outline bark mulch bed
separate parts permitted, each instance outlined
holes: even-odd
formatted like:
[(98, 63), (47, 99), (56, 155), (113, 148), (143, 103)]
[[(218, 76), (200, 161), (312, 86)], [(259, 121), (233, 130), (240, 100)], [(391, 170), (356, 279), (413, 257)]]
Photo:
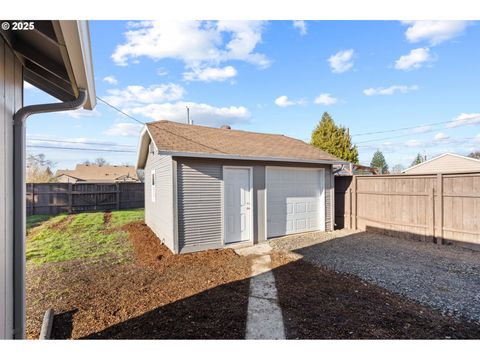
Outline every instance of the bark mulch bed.
[(136, 339), (244, 338), (247, 314), (250, 267), (250, 260), (237, 255), (230, 249), (209, 251), (191, 254), (173, 255), (142, 222), (134, 222), (123, 227), (129, 234), (129, 241), (133, 246), (133, 252), (126, 261), (107, 256), (99, 261), (73, 261), (49, 264), (29, 268), (27, 272), (27, 334), (29, 338), (38, 338), (44, 311), (48, 308), (54, 308), (56, 315), (54, 321), (53, 338), (127, 338)]
[(293, 261), (282, 253), (272, 254), (278, 296), (284, 319), (286, 337), (292, 339), (446, 339), (480, 339), (480, 325), (448, 316), (377, 286), (363, 281), (359, 277), (339, 273), (316, 266), (301, 260)]

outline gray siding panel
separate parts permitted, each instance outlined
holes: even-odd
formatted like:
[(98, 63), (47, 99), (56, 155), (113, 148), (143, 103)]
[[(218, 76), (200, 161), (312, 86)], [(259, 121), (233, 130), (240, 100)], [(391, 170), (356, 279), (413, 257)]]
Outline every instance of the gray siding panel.
[(178, 234), (179, 248), (180, 252), (189, 252), (214, 248), (219, 248), (223, 247), (222, 192), (223, 166), (231, 165), (236, 166), (253, 166), (253, 194), (254, 242), (258, 243), (266, 240), (265, 226), (266, 222), (265, 195), (265, 166), (272, 166), (320, 168), (325, 169), (325, 201), (326, 231), (333, 230), (333, 184), (331, 165), (325, 165), (298, 163), (288, 163), (234, 160), (206, 159), (174, 157), (177, 164)]
[[(174, 236), (173, 176), (173, 166), (171, 157), (149, 153), (145, 168), (145, 222), (152, 230), (162, 242), (174, 252), (176, 251)], [(152, 201), (152, 177), (151, 179), (152, 170), (155, 170), (155, 202)]]
[(219, 248), (223, 246), (222, 233), (222, 165), (218, 163), (195, 161), (178, 161), (177, 170), (178, 225), (178, 232), (179, 250), (181, 253), (201, 250), (211, 248)]
[(23, 70), (22, 65), (11, 50), (5, 43), (3, 37), (0, 36), (0, 339), (12, 339), (13, 333), (13, 220), (13, 116), (16, 111), (23, 106)]

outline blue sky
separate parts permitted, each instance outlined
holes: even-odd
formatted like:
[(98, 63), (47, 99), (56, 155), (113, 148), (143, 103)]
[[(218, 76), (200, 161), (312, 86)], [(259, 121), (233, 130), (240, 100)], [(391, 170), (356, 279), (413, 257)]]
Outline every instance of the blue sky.
[[(463, 154), (480, 149), (480, 129), (479, 88), (480, 27), (478, 22), (325, 21), (219, 22), (147, 22), (91, 21), (90, 28), (97, 95), (143, 122), (159, 119), (185, 121), (185, 105), (190, 107), (191, 117), (196, 124), (215, 126), (230, 124), (236, 129), (283, 134), (308, 141), (311, 133), (324, 111), (328, 111), (337, 123), (348, 127), (359, 150), (360, 163), (369, 164), (373, 153), (377, 148), (383, 151), (389, 165), (401, 164), (407, 167), (419, 151), (430, 158), (447, 151)], [(29, 146), (56, 146), (87, 149), (106, 149), (111, 151), (67, 150), (28, 147), (29, 153), (43, 153), (60, 168), (71, 168), (78, 162), (102, 156), (114, 164), (134, 163), (140, 125), (99, 102), (95, 111), (38, 115), (27, 120), (27, 137)], [(51, 97), (28, 85), (25, 91), (25, 104), (53, 101)], [(364, 135), (360, 134), (392, 130), (400, 128), (410, 128), (406, 130)]]

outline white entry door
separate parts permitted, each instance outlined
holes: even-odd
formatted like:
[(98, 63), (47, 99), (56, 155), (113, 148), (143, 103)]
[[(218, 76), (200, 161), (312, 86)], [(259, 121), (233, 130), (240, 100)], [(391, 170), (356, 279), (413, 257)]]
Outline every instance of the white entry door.
[(251, 185), (251, 168), (229, 167), (224, 167), (223, 175), (224, 185), (224, 215), (225, 243), (231, 243), (243, 241), (251, 241), (251, 216), (252, 212)]
[(324, 169), (276, 167), (267, 167), (266, 175), (267, 201), (267, 238), (309, 231), (321, 230), (325, 231), (325, 222)]

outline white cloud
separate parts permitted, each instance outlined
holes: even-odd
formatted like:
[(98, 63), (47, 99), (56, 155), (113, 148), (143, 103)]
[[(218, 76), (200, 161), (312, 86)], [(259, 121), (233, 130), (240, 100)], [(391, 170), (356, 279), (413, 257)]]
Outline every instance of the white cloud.
[(107, 76), (103, 78), (103, 81), (111, 85), (115, 85), (118, 84), (118, 81), (115, 77), (111, 75), (112, 76)]
[(219, 81), (224, 81), (236, 77), (237, 73), (236, 69), (232, 66), (227, 66), (222, 68), (209, 67), (200, 69), (201, 68), (194, 68), (192, 71), (183, 73), (183, 79), (187, 81), (202, 81), (206, 82)]
[(402, 70), (406, 71), (414, 69), (418, 69), (422, 67), (426, 63), (430, 62), (434, 60), (434, 58), (430, 52), (430, 48), (419, 48), (411, 50), (409, 54), (401, 56), (395, 63), (395, 69)]
[(408, 29), (406, 30), (405, 35), (408, 41), (415, 43), (422, 41), (428, 41), (432, 47), (462, 34), (469, 23), (466, 21), (405, 21), (402, 23), (409, 25)]
[(211, 65), (217, 65), (222, 62), (232, 60), (242, 60), (263, 67), (269, 67), (270, 61), (264, 54), (255, 52), (255, 48), (261, 41), (266, 22), (259, 21), (142, 21), (140, 22), (131, 22), (128, 30), (125, 34), (125, 42), (117, 46), (111, 57), (117, 65), (126, 66), (130, 62), (141, 57), (146, 57), (156, 60), (171, 58), (183, 61), (188, 68)]
[(159, 76), (163, 76), (168, 75), (168, 71), (165, 69), (161, 67), (157, 69), (157, 75)]
[(306, 21), (300, 20), (294, 20), (293, 23), (294, 28), (298, 29), (300, 33), (302, 36), (307, 34), (307, 26), (305, 22)]
[(418, 140), (412, 139), (413, 140), (409, 140), (405, 142), (405, 146), (410, 147), (419, 147), (423, 145), (423, 143), (422, 142)]
[(297, 100), (289, 100), (287, 96), (283, 95), (275, 99), (275, 101), (274, 101), (276, 105), (282, 107), (286, 107), (294, 105), (302, 105), (306, 103), (307, 102), (303, 99)]
[(379, 95), (392, 95), (396, 92), (405, 93), (418, 90), (420, 88), (416, 85), (412, 85), (410, 86), (404, 85), (392, 85), (392, 86), (385, 88), (380, 87), (378, 88), (368, 88), (363, 90), (363, 92), (366, 96)]
[(23, 85), (24, 89), (27, 90), (36, 89), (36, 87), (29, 83), (25, 81), (24, 80)]
[(480, 124), (480, 113), (461, 113), (460, 115), (449, 123), (447, 125), (448, 128), (453, 128), (468, 125), (473, 125)]
[(449, 139), (449, 136), (448, 136), (441, 132), (437, 133), (434, 137), (435, 140), (440, 141), (444, 140)]
[(430, 131), (432, 127), (428, 125), (424, 125), (422, 126), (415, 127), (412, 131), (414, 133), (424, 133)]
[(338, 99), (332, 96), (328, 93), (323, 93), (314, 99), (315, 104), (330, 105), (337, 103)]
[(116, 123), (110, 128), (105, 131), (104, 134), (110, 136), (136, 137), (139, 135), (142, 128), (142, 124), (126, 123)]
[(100, 117), (101, 113), (97, 110), (96, 109), (92, 110), (78, 109), (76, 110), (69, 111), (63, 112), (58, 112), (57, 114), (61, 116), (67, 115), (75, 119), (87, 118), (91, 118)]
[(200, 124), (216, 126), (224, 124), (233, 124), (248, 121), (251, 115), (247, 108), (240, 106), (218, 107), (203, 103), (187, 102), (180, 101), (175, 103), (151, 104), (132, 108), (127, 111), (133, 114), (139, 114), (151, 119), (156, 120), (166, 119), (181, 122), (186, 122), (186, 105), (190, 110), (190, 117), (195, 124)]
[(330, 65), (332, 72), (337, 73), (342, 73), (347, 71), (352, 68), (353, 64), (354, 50), (352, 49), (340, 51), (333, 55), (328, 58), (328, 61)]
[(131, 85), (121, 89), (110, 89), (106, 91), (110, 94), (104, 98), (105, 100), (115, 106), (136, 106), (140, 104), (148, 104), (169, 101), (179, 100), (184, 96), (185, 90), (181, 86), (171, 83), (166, 84), (153, 85), (149, 87), (145, 87), (138, 85)]

